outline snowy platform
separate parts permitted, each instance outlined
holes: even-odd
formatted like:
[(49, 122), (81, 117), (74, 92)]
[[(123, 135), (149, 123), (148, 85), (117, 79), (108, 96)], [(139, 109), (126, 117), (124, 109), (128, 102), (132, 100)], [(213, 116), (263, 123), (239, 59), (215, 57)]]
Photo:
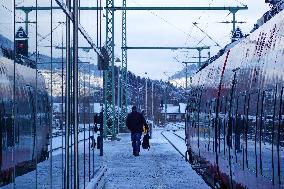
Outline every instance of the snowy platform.
[(182, 157), (168, 142), (161, 134), (161, 131), (155, 131), (153, 137), (150, 141), (151, 148), (150, 151), (141, 149), (140, 156), (136, 157), (132, 155), (132, 150), (130, 138), (130, 134), (122, 134), (118, 136), (122, 139), (119, 141), (109, 141), (105, 142), (104, 154), (106, 163), (108, 167), (106, 189), (122, 189), (163, 188), (193, 189), (196, 188), (201, 189), (206, 188), (210, 188)]

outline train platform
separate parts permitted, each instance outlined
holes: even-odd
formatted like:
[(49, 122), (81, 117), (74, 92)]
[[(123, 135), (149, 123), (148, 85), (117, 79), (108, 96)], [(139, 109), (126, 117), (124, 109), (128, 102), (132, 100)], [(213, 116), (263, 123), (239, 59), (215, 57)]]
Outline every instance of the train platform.
[(181, 155), (162, 134), (163, 130), (154, 130), (152, 139), (150, 141), (151, 148), (148, 150), (141, 149), (140, 156), (136, 157), (132, 155), (132, 150), (130, 138), (130, 134), (119, 134), (120, 141), (105, 141), (104, 159), (107, 166), (106, 180), (105, 189), (120, 189), (125, 188), (129, 189), (158, 188), (173, 188), (184, 189), (193, 188), (205, 189), (210, 188), (204, 181), (191, 167), (189, 163), (187, 163)]

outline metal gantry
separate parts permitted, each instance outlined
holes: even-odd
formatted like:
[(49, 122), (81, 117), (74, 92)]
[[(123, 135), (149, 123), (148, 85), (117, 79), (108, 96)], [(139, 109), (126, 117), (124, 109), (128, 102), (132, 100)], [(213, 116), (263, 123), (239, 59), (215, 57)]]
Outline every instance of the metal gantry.
[(160, 47), (162, 46), (158, 47), (149, 47), (143, 46), (145, 47), (139, 46), (135, 46), (137, 47), (131, 46), (133, 47), (124, 46), (126, 47), (122, 47), (122, 50), (178, 50), (180, 49), (193, 50), (197, 49), (198, 50), (210, 49), (210, 47), (209, 46), (195, 47)]
[[(122, 56), (121, 75), (122, 75), (121, 80), (121, 93), (120, 97), (121, 99), (120, 103), (121, 107), (121, 113), (119, 114), (120, 118), (119, 120), (120, 120), (118, 127), (121, 128), (125, 127), (125, 123), (128, 111), (127, 112), (128, 102), (128, 95), (127, 91), (128, 81), (127, 60), (127, 48), (126, 50), (127, 44), (127, 21), (126, 23), (127, 18), (127, 14), (126, 10), (123, 10), (122, 13)], [(127, 3), (126, 0), (123, 0), (122, 3), (122, 7), (126, 7)]]
[(110, 134), (113, 139), (116, 137), (115, 126), (115, 86), (114, 80), (115, 82), (114, 76), (115, 72), (114, 67), (114, 8), (113, 10), (114, 4), (114, 0), (106, 0), (106, 42), (105, 44), (109, 59), (109, 69), (104, 71), (104, 125), (104, 135), (105, 137)]
[[(69, 0), (66, 1), (66, 5), (65, 3), (60, 1), (61, 0), (55, 0), (56, 4), (57, 2), (58, 7), (15, 7), (15, 10), (21, 10), (25, 12), (26, 16), (25, 15), (25, 20), (24, 22), (26, 26), (25, 27), (26, 31), (28, 31), (29, 18), (28, 15), (31, 11), (38, 11), (57, 10), (61, 10), (65, 13), (67, 18), (71, 21), (74, 22), (74, 18), (73, 13), (71, 10), (71, 5), (69, 10), (68, 6), (68, 2)], [(92, 48), (98, 55), (98, 56), (103, 57), (100, 50), (93, 41), (89, 34), (86, 32), (82, 25), (78, 24), (78, 30)], [(104, 8), (100, 7), (78, 7), (78, 10), (101, 10)], [(27, 32), (26, 32), (27, 34), (29, 33)]]
[(106, 7), (107, 11), (111, 10), (115, 11), (122, 10), (122, 68), (121, 91), (121, 106), (122, 112), (121, 110), (120, 118), (119, 127), (123, 127), (123, 123), (125, 123), (125, 119), (127, 114), (127, 108), (128, 104), (127, 97), (127, 82), (128, 84), (127, 77), (127, 50), (134, 49), (148, 50), (163, 49), (175, 50), (182, 49), (197, 49), (199, 53), (199, 68), (201, 65), (201, 54), (202, 50), (206, 49), (210, 49), (210, 47), (131, 47), (127, 46), (127, 11), (139, 11), (159, 10), (163, 11), (164, 10), (169, 11), (176, 10), (185, 11), (189, 10), (192, 11), (201, 10), (222, 11), (226, 10), (230, 11), (233, 15), (233, 31), (235, 30), (236, 26), (235, 27), (236, 21), (235, 14), (240, 10), (247, 10), (248, 8), (247, 6), (239, 7), (240, 6), (234, 7), (127, 7), (126, 0), (122, 0), (122, 7)]
[[(33, 11), (41, 11), (58, 10), (62, 10), (62, 8), (60, 6), (56, 7), (42, 7), (26, 6), (19, 6), (14, 8), (17, 10), (22, 10), (25, 14), (25, 22), (24, 20), (25, 25), (25, 29), (27, 34), (28, 34), (28, 24), (32, 22), (29, 21), (29, 13)], [(95, 10), (104, 9), (101, 7), (79, 7), (79, 10), (83, 10), (86, 11), (91, 10)], [(67, 2), (66, 3), (67, 5)]]

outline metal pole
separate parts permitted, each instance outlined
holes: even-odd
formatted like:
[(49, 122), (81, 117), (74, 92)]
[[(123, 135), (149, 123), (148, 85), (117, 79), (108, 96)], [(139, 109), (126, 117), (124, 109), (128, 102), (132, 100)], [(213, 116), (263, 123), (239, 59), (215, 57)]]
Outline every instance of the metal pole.
[[(70, 124), (70, 117), (71, 119), (70, 112), (70, 103), (71, 95), (70, 97), (71, 91), (70, 92), (71, 66), (71, 60), (70, 49), (71, 51), (70, 42), (70, 20), (68, 16), (66, 16), (66, 84), (65, 82), (66, 88), (65, 86), (66, 90), (65, 111), (65, 117), (66, 121), (65, 126), (65, 165), (64, 176), (65, 178), (64, 183), (64, 187), (65, 189), (69, 189), (69, 138), (70, 132), (69, 134)], [(68, 10), (70, 10), (71, 4), (71, 0), (66, 0), (66, 5)]]
[(154, 90), (153, 92), (154, 88), (154, 84), (152, 81), (152, 113), (153, 127), (154, 125), (154, 111), (153, 113), (154, 107)]
[(121, 93), (121, 89), (120, 76), (120, 67), (118, 67), (118, 77), (117, 75), (118, 79), (118, 94), (117, 98), (118, 104), (117, 102), (118, 110), (118, 117), (117, 115), (118, 119), (117, 134), (119, 133), (119, 129), (121, 124), (121, 111), (122, 113), (121, 108), (122, 108), (120, 98), (121, 98), (121, 94), (119, 93)]
[[(13, 63), (13, 83), (12, 102), (13, 102), (12, 113), (13, 117), (17, 116), (16, 115), (16, 77), (16, 53), (14, 53), (13, 58), (14, 58)], [(16, 170), (16, 165), (15, 160), (14, 162), (15, 156), (14, 149), (15, 145), (13, 145), (12, 150), (11, 158), (11, 162), (13, 166), (12, 176), (12, 180), (13, 184), (11, 188), (16, 188), (15, 176)], [(14, 8), (13, 17), (14, 20), (13, 25), (13, 40), (14, 42), (13, 47), (15, 52), (16, 48), (16, 42), (15, 44), (16, 36), (16, 0), (14, 0), (13, 3), (13, 10)], [(15, 123), (14, 121), (12, 125), (13, 131), (13, 136), (16, 136), (15, 135)], [(1, 166), (3, 161), (2, 156), (2, 137), (1, 139)], [(13, 144), (15, 144), (15, 137), (14, 137)], [(1, 126), (2, 128), (2, 125)]]
[[(61, 95), (62, 93), (61, 98), (61, 111), (62, 109), (61, 116), (61, 125), (62, 141), (62, 170), (64, 170), (64, 150), (63, 145), (64, 147), (64, 141), (63, 126), (64, 108), (64, 104), (63, 106), (64, 100), (64, 57), (63, 59), (64, 54), (64, 50), (62, 47), (61, 54), (61, 59), (62, 57), (61, 62), (62, 60), (61, 66), (62, 70), (61, 68)], [(62, 29), (62, 42), (61, 46), (63, 47), (64, 43), (63, 45), (63, 26)], [(62, 183), (64, 186), (64, 174), (62, 174)], [(65, 119), (65, 123), (66, 125), (66, 121)], [(66, 104), (65, 105), (66, 107)]]
[(199, 55), (198, 59), (199, 57), (199, 62), (198, 65), (199, 63), (199, 68), (201, 68), (201, 53), (202, 49), (198, 49)]
[(233, 29), (232, 33), (234, 33), (236, 28), (236, 12), (232, 12), (233, 16)]
[[(104, 119), (105, 117), (104, 124), (105, 132), (110, 132), (112, 139), (116, 139), (115, 128), (116, 124), (115, 123), (115, 106), (114, 75), (114, 10), (108, 9), (106, 11), (106, 47), (110, 61), (109, 60), (110, 65), (109, 69), (105, 71), (104, 72), (105, 85), (104, 89), (105, 97), (105, 102)], [(106, 0), (106, 8), (109, 8), (114, 7), (114, 0)]]
[(74, 126), (74, 187), (75, 189), (79, 189), (79, 168), (78, 149), (78, 80), (79, 82), (78, 73), (78, 32), (79, 16), (78, 12), (79, 2), (75, 0), (73, 2), (73, 14), (74, 18), (73, 27), (73, 58), (74, 62), (73, 73), (74, 74), (73, 78), (74, 102), (73, 106)]
[[(148, 91), (146, 90), (148, 90), (147, 85), (147, 77), (145, 83), (146, 81), (145, 86), (146, 84), (145, 89), (146, 93), (145, 91), (146, 94), (145, 95), (145, 113), (147, 116), (147, 102), (148, 98), (147, 100)], [(147, 73), (146, 72), (146, 74), (147, 74)]]
[(165, 125), (163, 126), (166, 126), (167, 114), (167, 95), (166, 97), (167, 93), (167, 87), (166, 85), (165, 92), (165, 124), (164, 122)]
[[(88, 163), (89, 169), (89, 183), (91, 179), (91, 145), (90, 145), (92, 141), (90, 140), (91, 134), (91, 122), (92, 118), (91, 120), (92, 115), (91, 108), (92, 107), (91, 104), (90, 99), (91, 95), (90, 82), (91, 75), (90, 66), (90, 62), (88, 65), (88, 75), (89, 73), (88, 78), (88, 117), (89, 117), (88, 121), (89, 121), (88, 125), (88, 129), (89, 139), (88, 138), (89, 144), (89, 150), (88, 148), (89, 155), (89, 159)], [(93, 136), (94, 138), (94, 135)]]
[[(116, 125), (114, 121), (115, 115), (115, 88), (114, 84), (115, 80), (114, 75), (115, 77), (114, 72), (114, 68), (115, 70), (114, 63), (114, 36), (115, 38), (114, 33), (114, 26), (115, 28), (114, 20), (114, 12), (112, 12), (112, 39), (111, 44), (112, 52), (111, 56), (112, 56), (111, 60), (112, 58), (111, 65), (112, 77), (111, 81), (112, 79), (112, 94), (111, 92), (112, 96), (112, 139), (114, 140), (116, 137), (115, 129)], [(112, 5), (114, 6), (114, 0), (113, 1)]]
[(186, 67), (186, 91), (188, 88), (188, 63), (185, 63)]
[[(84, 66), (83, 68), (83, 81), (84, 79), (83, 88), (84, 93), (83, 98), (83, 118), (84, 124), (83, 122), (84, 128), (84, 157), (86, 156), (86, 139), (85, 141), (86, 137), (86, 123), (85, 125), (86, 119), (86, 113), (85, 109), (86, 111), (85, 103), (86, 105), (85, 101), (86, 95), (85, 79), (85, 75)], [(86, 160), (85, 157), (83, 161), (84, 161), (84, 189), (86, 186), (86, 182), (85, 178), (86, 174)]]
[(28, 30), (29, 16), (29, 12), (31, 11), (25, 11), (25, 28), (27, 36), (28, 34)]
[[(52, 137), (53, 124), (52, 126), (53, 107), (53, 72), (53, 37), (53, 11), (51, 8), (50, 15), (50, 20), (51, 28), (50, 26), (51, 38), (50, 36), (51, 40), (50, 56), (50, 68), (51, 86), (51, 102), (50, 100), (51, 106), (51, 110), (50, 115), (51, 113), (50, 128), (50, 132)], [(49, 184), (50, 186), (49, 188), (51, 189), (53, 184), (52, 179), (53, 172), (52, 168), (53, 156), (52, 152), (53, 150), (53, 140), (51, 136), (50, 143), (50, 161), (49, 174), (50, 180)], [(50, 1), (50, 5), (52, 8), (53, 4), (53, 0)]]
[[(35, 111), (35, 115), (38, 115), (38, 65), (36, 64), (36, 72), (35, 85), (36, 83), (35, 90)], [(38, 54), (39, 56), (38, 49), (38, 11), (36, 11), (36, 13), (35, 17), (36, 23), (35, 28), (36, 26), (35, 36), (36, 48), (35, 46), (36, 54), (36, 63), (38, 62)], [(36, 168), (35, 172), (36, 176), (35, 181), (36, 179), (36, 184), (35, 188), (37, 189), (38, 187), (38, 168), (37, 166), (38, 162), (38, 158), (39, 157), (35, 156), (36, 164)], [(36, 134), (35, 136), (35, 147), (36, 153), (38, 150), (37, 145), (38, 140), (38, 136)], [(38, 126), (37, 128), (38, 120), (36, 116), (35, 121), (35, 133), (39, 133), (37, 132)], [(38, 0), (36, 0), (36, 7), (38, 7)], [(51, 135), (52, 137), (52, 133), (50, 133)], [(51, 107), (52, 109), (52, 104)], [(52, 110), (51, 111), (52, 113)]]
[[(123, 126), (125, 127), (125, 124), (128, 111), (127, 110), (128, 103), (127, 96), (128, 84), (127, 61), (127, 49), (125, 49), (127, 46), (127, 20), (127, 14), (125, 10), (123, 11), (122, 12), (122, 59), (121, 78), (121, 88), (122, 86), (121, 95), (121, 101), (122, 113), (121, 111), (122, 117), (122, 123), (124, 124)], [(122, 6), (125, 7), (126, 7), (127, 3), (126, 0), (123, 0), (122, 2)]]

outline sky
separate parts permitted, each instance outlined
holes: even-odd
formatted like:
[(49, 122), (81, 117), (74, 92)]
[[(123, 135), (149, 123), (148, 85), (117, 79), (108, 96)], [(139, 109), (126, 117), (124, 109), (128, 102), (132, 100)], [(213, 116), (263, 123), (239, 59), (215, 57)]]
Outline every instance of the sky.
[[(232, 29), (232, 24), (222, 24), (217, 22), (232, 20), (232, 15), (227, 11), (127, 11), (127, 46), (187, 46), (191, 47), (200, 46), (211, 46), (210, 52), (213, 56), (221, 48), (216, 46), (214, 42), (207, 37), (191, 23), (196, 22), (201, 29), (202, 29), (218, 43), (223, 47), (230, 42), (230, 33)], [(179, 62), (186, 61), (197, 61), (195, 57), (199, 53), (195, 50), (186, 51), (182, 50), (175, 51), (169, 50), (128, 50), (128, 69), (138, 75), (149, 77), (153, 79), (160, 79), (167, 80), (168, 77), (181, 70), (184, 66)], [(249, 10), (239, 11), (237, 14), (237, 21), (247, 22), (244, 24), (237, 24), (245, 33), (249, 33), (253, 26), (269, 7), (263, 0), (173, 0), (128, 0), (128, 6), (231, 6), (237, 6), (248, 5)], [(43, 54), (50, 55), (51, 36), (49, 35), (50, 31), (50, 12), (46, 11), (38, 12), (38, 45), (39, 43), (38, 51)], [(0, 11), (2, 16), (0, 18), (0, 34), (12, 39), (13, 28), (12, 5), (11, 1), (0, 0)], [(93, 39), (95, 42), (97, 37), (96, 28), (96, 11), (81, 11), (81, 24)], [(53, 38), (53, 45), (61, 45), (62, 34), (64, 35), (64, 25), (57, 22), (65, 21), (64, 14), (59, 11), (54, 11), (53, 22), (53, 27), (54, 31)], [(121, 58), (121, 11), (115, 12), (115, 56)], [(30, 52), (35, 51), (35, 24), (31, 23), (29, 27), (30, 35)], [(89, 52), (80, 51), (80, 55), (81, 59), (91, 59), (91, 63), (96, 64), (96, 56), (93, 51)], [(28, 6), (35, 5), (35, 0), (16, 0), (17, 6)], [(81, 6), (96, 6), (96, 1), (92, 0), (81, 0)], [(38, 0), (38, 6), (50, 6), (50, 0)], [(22, 21), (25, 15), (21, 12), (17, 10), (16, 15), (17, 21)], [(105, 17), (103, 21), (102, 35), (103, 43), (105, 40)], [(61, 51), (54, 49), (53, 56), (61, 56)], [(35, 21), (35, 11), (30, 14), (30, 21)], [(86, 44), (81, 35), (80, 40), (80, 46), (86, 46)], [(116, 6), (121, 6), (121, 0), (115, 0)], [(208, 51), (203, 51), (203, 57), (208, 56)], [(17, 23), (16, 28), (23, 25), (22, 23)]]

